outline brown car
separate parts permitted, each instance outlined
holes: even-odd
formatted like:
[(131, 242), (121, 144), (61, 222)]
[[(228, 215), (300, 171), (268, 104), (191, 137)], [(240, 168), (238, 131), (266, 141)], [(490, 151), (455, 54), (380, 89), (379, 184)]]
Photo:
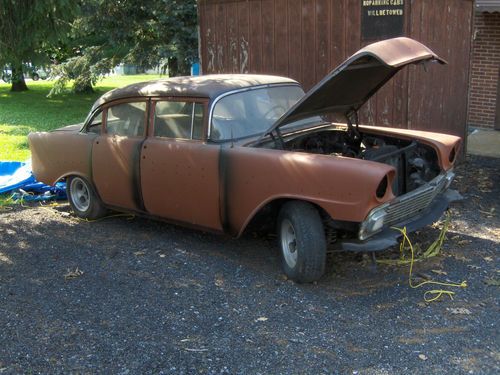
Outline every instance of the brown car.
[[(407, 227), (408, 233), (438, 220), (456, 195), (449, 187), (454, 175), (452, 169), (461, 143), (460, 138), (450, 135), (402, 129), (359, 126), (357, 113), (360, 107), (397, 72), (408, 64), (431, 61), (444, 62), (424, 45), (407, 38), (397, 38), (372, 44), (359, 51), (334, 70), (305, 95), (298, 82), (287, 78), (259, 75), (214, 75), (165, 79), (135, 84), (108, 92), (95, 102), (85, 122), (46, 133), (29, 134), (34, 174), (39, 181), (52, 184), (65, 179), (70, 204), (77, 216), (94, 219), (105, 214), (107, 209), (138, 213), (193, 227), (240, 236), (253, 218), (272, 218), (276, 224), (284, 272), (294, 281), (307, 282), (319, 279), (324, 272), (327, 253), (333, 251), (378, 251), (397, 244), (399, 233), (390, 227)], [(340, 116), (344, 123), (331, 122)]]

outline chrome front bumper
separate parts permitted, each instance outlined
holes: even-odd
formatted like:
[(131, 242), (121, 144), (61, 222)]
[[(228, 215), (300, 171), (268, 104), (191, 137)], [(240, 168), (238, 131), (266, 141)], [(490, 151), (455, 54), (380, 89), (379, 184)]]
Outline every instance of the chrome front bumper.
[[(422, 210), (415, 216), (405, 221), (391, 226), (400, 228), (405, 227), (408, 234), (420, 229), (440, 219), (440, 218), (447, 209), (450, 203), (462, 199), (461, 195), (457, 191), (449, 189), (445, 189), (445, 191), (435, 197), (427, 208)], [(401, 238), (401, 233), (393, 228), (384, 226), (380, 231), (374, 234), (365, 240), (355, 239), (349, 239), (341, 240), (335, 244), (336, 250), (341, 251), (381, 251), (398, 244)]]
[(439, 175), (423, 186), (411, 192), (396, 198), (371, 210), (367, 217), (360, 225), (357, 239), (347, 239), (338, 242), (338, 250), (345, 251), (376, 251), (383, 250), (398, 243), (401, 234), (394, 227), (400, 228), (407, 227), (407, 234), (415, 231), (438, 220), (447, 209), (450, 202), (462, 199), (459, 192), (448, 189), (455, 175), (452, 170)]
[(358, 238), (361, 240), (365, 240), (386, 228), (394, 226), (401, 226), (417, 217), (431, 205), (435, 198), (449, 187), (455, 175), (452, 170), (450, 170), (439, 175), (428, 183), (406, 194), (400, 196), (389, 202), (377, 207), (370, 211), (366, 219), (361, 223)]

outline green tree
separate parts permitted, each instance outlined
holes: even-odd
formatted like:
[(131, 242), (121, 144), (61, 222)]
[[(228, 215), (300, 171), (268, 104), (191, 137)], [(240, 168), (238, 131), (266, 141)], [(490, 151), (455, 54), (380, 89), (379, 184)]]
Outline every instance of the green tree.
[(109, 72), (120, 62), (132, 64), (145, 68), (161, 65), (168, 65), (170, 75), (183, 75), (188, 74), (192, 62), (196, 59), (198, 52), (197, 21), (197, 7), (196, 0), (83, 0), (81, 8), (81, 15), (72, 23), (71, 45), (74, 55), (68, 57), (64, 64), (56, 68), (60, 78), (55, 87), (53, 93), (61, 91), (70, 79), (74, 79), (73, 89), (77, 92), (89, 92), (100, 76)]
[(7, 64), (12, 70), (12, 91), (24, 91), (28, 89), (25, 82), (23, 72), (23, 63), (40, 63), (46, 61), (47, 57), (44, 52), (53, 43), (57, 43), (62, 39), (69, 28), (68, 20), (72, 20), (78, 7), (76, 0), (0, 0), (0, 68)]

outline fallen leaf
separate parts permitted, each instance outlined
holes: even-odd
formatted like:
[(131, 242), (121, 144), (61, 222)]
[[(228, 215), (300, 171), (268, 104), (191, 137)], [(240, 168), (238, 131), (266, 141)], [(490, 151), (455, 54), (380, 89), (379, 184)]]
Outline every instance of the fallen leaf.
[(266, 317), (260, 317), (256, 319), (256, 322), (263, 322), (268, 320), (268, 318)]
[(484, 193), (490, 193), (493, 191), (487, 188), (480, 188), (480, 191)]
[(428, 358), (427, 356), (423, 354), (419, 354), (418, 356), (421, 360), (425, 360), (424, 361), (428, 359)]
[(224, 280), (221, 274), (216, 274), (215, 279), (215, 285), (218, 287), (222, 287), (224, 284)]
[(466, 308), (447, 308), (446, 311), (447, 309), (450, 313), (455, 314), (466, 315), (470, 315), (472, 314), (471, 311)]
[(488, 262), (492, 262), (493, 260), (493, 258), (488, 256), (486, 257), (482, 258)]
[(425, 273), (421, 272), (417, 274), (417, 276), (425, 280), (431, 280), (432, 278), (431, 276)]
[(440, 270), (432, 270), (430, 271), (439, 275), (447, 275), (447, 272)]
[(133, 255), (137, 256), (141, 256), (147, 254), (143, 251), (138, 251), (133, 253), (135, 254)]
[(163, 258), (167, 255), (164, 254), (159, 254), (159, 257)]
[(468, 265), (466, 266), (472, 269), (481, 269), (481, 267), (476, 265)]
[(496, 279), (490, 278), (492, 279), (485, 279), (484, 282), (486, 285), (493, 286), (500, 286), (500, 279)]
[(64, 276), (64, 277), (66, 280), (71, 279), (73, 279), (81, 276), (85, 273), (77, 267), (74, 271), (67, 270), (67, 272)]

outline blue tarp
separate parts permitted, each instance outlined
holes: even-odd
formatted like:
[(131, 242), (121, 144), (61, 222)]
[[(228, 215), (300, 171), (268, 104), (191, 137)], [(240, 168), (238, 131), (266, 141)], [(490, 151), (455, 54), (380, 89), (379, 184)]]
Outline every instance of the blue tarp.
[(16, 189), (28, 184), (34, 183), (36, 181), (32, 174), (31, 167), (30, 163), (19, 162), (11, 161), (4, 161), (0, 163), (0, 193), (8, 192)]
[(32, 173), (30, 162), (0, 161), (0, 194), (12, 192), (14, 199), (35, 200), (66, 199), (65, 182), (60, 182), (53, 186), (46, 185), (40, 182), (37, 182)]

